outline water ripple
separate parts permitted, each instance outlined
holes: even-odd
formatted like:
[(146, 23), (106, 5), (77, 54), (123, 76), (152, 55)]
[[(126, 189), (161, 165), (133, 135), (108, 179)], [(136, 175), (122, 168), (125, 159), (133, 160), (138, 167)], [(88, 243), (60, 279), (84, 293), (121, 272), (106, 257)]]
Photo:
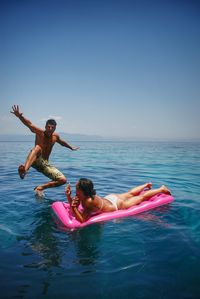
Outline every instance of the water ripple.
[[(200, 230), (199, 208), (200, 192), (199, 178), (200, 160), (200, 143), (190, 143), (88, 142), (80, 142), (81, 150), (76, 152), (71, 152), (61, 147), (56, 148), (51, 159), (55, 165), (61, 169), (73, 186), (79, 177), (88, 177), (92, 179), (99, 194), (104, 195), (111, 192), (123, 192), (136, 185), (142, 184), (150, 180), (155, 188), (164, 183), (170, 188), (175, 198), (174, 202), (170, 204), (145, 213), (122, 219), (102, 223), (74, 231), (60, 228), (52, 217), (51, 204), (54, 200), (65, 200), (64, 187), (47, 190), (45, 199), (38, 201), (34, 195), (33, 188), (47, 179), (32, 169), (24, 180), (18, 179), (17, 166), (24, 161), (28, 152), (32, 148), (32, 143), (4, 143), (0, 142), (0, 169), (1, 193), (0, 234), (1, 248), (0, 257), (5, 280), (9, 286), (6, 290), (7, 294), (11, 294), (13, 298), (21, 296), (17, 289), (25, 293), (24, 298), (33, 297), (41, 297), (42, 293), (56, 299), (57, 292), (64, 297), (75, 298), (78, 284), (78, 288), (83, 296), (90, 294), (94, 298), (103, 298), (104, 294), (109, 298), (130, 298), (130, 294), (134, 294), (134, 298), (154, 298), (156, 284), (158, 298), (174, 298), (196, 298), (199, 290), (200, 262), (199, 254), (200, 242), (199, 230)], [(187, 290), (183, 290), (183, 286), (187, 286)], [(65, 287), (70, 284), (70, 288)]]

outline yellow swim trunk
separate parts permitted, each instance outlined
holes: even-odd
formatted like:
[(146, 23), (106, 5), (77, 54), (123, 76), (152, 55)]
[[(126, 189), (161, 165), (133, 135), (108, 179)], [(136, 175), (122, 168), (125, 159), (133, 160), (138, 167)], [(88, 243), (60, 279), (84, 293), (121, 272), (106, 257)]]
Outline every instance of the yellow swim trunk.
[(32, 165), (32, 167), (36, 169), (38, 171), (42, 173), (49, 178), (54, 181), (58, 181), (61, 177), (63, 178), (64, 176), (59, 170), (54, 167), (55, 166), (50, 165), (48, 161), (42, 158), (42, 156), (39, 156), (36, 160)]

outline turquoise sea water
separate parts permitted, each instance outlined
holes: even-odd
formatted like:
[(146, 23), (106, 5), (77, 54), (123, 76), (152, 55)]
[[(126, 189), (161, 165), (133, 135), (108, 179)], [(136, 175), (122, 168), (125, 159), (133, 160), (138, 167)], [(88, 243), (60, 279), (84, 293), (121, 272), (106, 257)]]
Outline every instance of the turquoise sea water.
[(0, 199), (0, 298), (89, 298), (105, 299), (128, 298), (169, 299), (200, 298), (200, 143), (166, 142), (77, 142), (73, 144), (81, 147), (79, 151), (73, 152), (56, 145), (51, 157), (51, 162), (61, 170), (68, 178), (73, 188), (78, 178), (87, 177), (93, 180), (97, 191), (102, 196), (112, 192), (123, 192), (132, 187), (150, 181), (157, 187), (162, 184), (167, 184), (176, 200), (170, 204), (132, 217), (93, 225), (74, 231), (64, 230), (57, 225), (51, 207), (51, 203), (56, 200), (65, 200), (64, 186), (47, 190), (45, 199), (36, 199), (33, 190), (36, 185), (46, 181), (45, 177), (32, 169), (23, 181), (18, 177), (17, 166), (24, 161), (33, 144), (28, 142), (0, 142), (0, 182), (1, 186)]

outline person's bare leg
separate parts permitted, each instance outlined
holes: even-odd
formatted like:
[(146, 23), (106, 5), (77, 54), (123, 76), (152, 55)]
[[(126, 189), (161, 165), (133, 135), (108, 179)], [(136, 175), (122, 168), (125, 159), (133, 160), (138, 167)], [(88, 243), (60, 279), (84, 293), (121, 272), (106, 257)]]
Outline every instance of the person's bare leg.
[(136, 196), (134, 196), (130, 198), (125, 200), (121, 200), (120, 209), (127, 209), (134, 205), (140, 204), (143, 201), (147, 200), (155, 195), (162, 193), (167, 194), (171, 194), (169, 190), (166, 186), (164, 186), (164, 185), (157, 189), (151, 190), (146, 191), (144, 194)]
[(19, 166), (18, 171), (19, 175), (21, 179), (25, 179), (24, 178), (27, 172), (31, 166), (35, 161), (37, 158), (41, 153), (41, 147), (38, 145), (36, 145), (30, 152), (26, 160), (25, 165), (23, 165), (23, 164)]
[(42, 185), (40, 185), (34, 188), (34, 189), (36, 192), (39, 191), (43, 191), (43, 190), (48, 188), (57, 187), (62, 185), (66, 183), (67, 181), (67, 180), (64, 176), (57, 181), (51, 181)]
[(133, 188), (127, 192), (122, 194), (118, 194), (119, 198), (124, 199), (122, 200), (128, 199), (139, 194), (140, 193), (144, 190), (146, 189), (150, 189), (152, 188), (152, 184), (153, 183), (149, 182), (144, 184)]
[(29, 154), (25, 163), (25, 171), (28, 171), (29, 169), (41, 153), (42, 151), (41, 147), (38, 145), (36, 145), (31, 151)]
[(130, 190), (129, 192), (133, 197), (133, 195), (137, 195), (141, 192), (146, 189), (150, 189), (152, 188), (152, 184), (153, 183), (149, 182), (147, 183), (146, 183), (142, 185), (136, 187)]

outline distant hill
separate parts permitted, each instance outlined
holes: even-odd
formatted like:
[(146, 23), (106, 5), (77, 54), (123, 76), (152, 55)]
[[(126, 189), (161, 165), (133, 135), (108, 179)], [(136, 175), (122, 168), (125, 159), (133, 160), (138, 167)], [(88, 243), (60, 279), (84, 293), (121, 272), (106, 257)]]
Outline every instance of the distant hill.
[(101, 136), (97, 135), (93, 135), (79, 134), (73, 134), (61, 132), (59, 134), (61, 138), (66, 139), (64, 140), (80, 141), (95, 141), (104, 140), (106, 139)]
[[(97, 135), (91, 135), (77, 134), (73, 134), (61, 132), (59, 132), (60, 137), (65, 140), (70, 141), (93, 141), (106, 140), (102, 137)], [(25, 141), (23, 142), (34, 141), (35, 139), (35, 135), (33, 134), (28, 135), (18, 134), (0, 134), (0, 141)]]
[[(60, 137), (65, 140), (69, 142), (69, 143), (75, 141), (134, 141), (157, 142), (162, 141), (167, 142), (165, 141), (183, 142), (181, 141), (190, 142), (200, 142), (200, 139), (186, 138), (167, 139), (151, 138), (141, 138), (137, 137), (131, 138), (121, 137), (104, 137), (97, 135), (76, 134), (65, 133), (63, 132), (59, 132)], [(9, 142), (16, 142), (20, 141), (25, 142), (34, 142), (35, 138), (34, 134), (25, 135), (21, 134), (0, 134), (0, 142), (6, 141)]]
[(34, 141), (34, 133), (33, 135), (29, 135), (15, 134), (0, 134), (0, 141)]

